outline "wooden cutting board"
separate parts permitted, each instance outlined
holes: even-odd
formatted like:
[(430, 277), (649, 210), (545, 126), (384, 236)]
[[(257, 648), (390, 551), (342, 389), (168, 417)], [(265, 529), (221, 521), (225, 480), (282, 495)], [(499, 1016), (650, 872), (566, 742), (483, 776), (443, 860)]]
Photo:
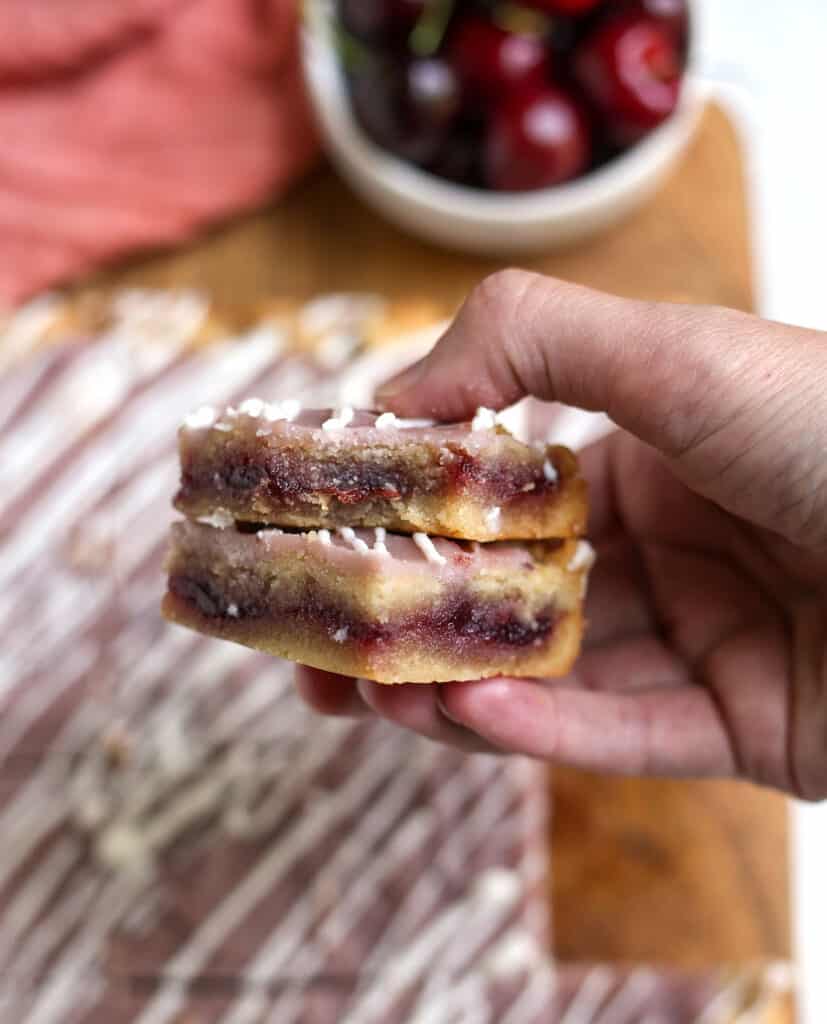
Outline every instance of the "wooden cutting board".
[[(612, 780), (561, 770), (554, 773), (553, 869), (551, 886), (557, 954), (569, 959), (642, 960), (688, 965), (704, 965), (790, 955), (786, 805), (782, 798), (741, 784)], [(275, 208), (240, 220), (183, 250), (147, 258), (83, 284), (78, 290), (103, 286), (199, 287), (210, 291), (220, 304), (249, 306), (277, 295), (300, 300), (328, 290), (365, 290), (389, 297), (397, 327), (450, 314), (472, 286), (500, 263), (441, 251), (403, 235), (367, 210), (329, 170), (320, 170)], [(721, 304), (750, 310), (753, 298), (742, 162), (733, 128), (720, 110), (711, 107), (688, 154), (654, 200), (623, 225), (596, 240), (558, 253), (524, 261), (525, 266), (626, 295), (652, 299)]]

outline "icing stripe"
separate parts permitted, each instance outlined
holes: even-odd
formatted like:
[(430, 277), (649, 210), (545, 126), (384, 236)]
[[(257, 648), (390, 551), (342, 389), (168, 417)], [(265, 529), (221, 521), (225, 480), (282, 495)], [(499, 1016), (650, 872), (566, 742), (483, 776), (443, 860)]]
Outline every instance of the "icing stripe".
[[(161, 966), (169, 981), (142, 1010), (165, 1020), (169, 1005), (185, 1006), (188, 986), (240, 933), (260, 935), (249, 955), (249, 974), (267, 948), (275, 958), (280, 942), (294, 942), (307, 963), (324, 975), (327, 952), (321, 936), (335, 937), (369, 921), (376, 884), (393, 885), (406, 864), (419, 863), (438, 836), (434, 867), (419, 889), (432, 909), (443, 899), (443, 878), (458, 883), (465, 860), (488, 848), (492, 823), (508, 831), (522, 827), (513, 811), (518, 775), (493, 760), (476, 761), (382, 729), (318, 721), (294, 699), (290, 666), (160, 624), (156, 609), (169, 494), (175, 479), (174, 424), (189, 392), (198, 401), (233, 401), (242, 389), (267, 394), (300, 393), (318, 407), (318, 377), (302, 359), (262, 359), (257, 384), (247, 382), (254, 369), (229, 347), (209, 356), (202, 352), (160, 372), (162, 353), (130, 369), (129, 389), (118, 410), (88, 412), (81, 441), (58, 437), (54, 423), (36, 422), (38, 445), (55, 436), (67, 460), (45, 487), (38, 484), (27, 512), (38, 519), (16, 523), (0, 544), (0, 570), (13, 584), (15, 601), (0, 599), (0, 622), (14, 624), (13, 644), (0, 654), (10, 700), (0, 724), (0, 756), (15, 757), (38, 737), (48, 717), (51, 752), (0, 808), (0, 825), (9, 837), (0, 876), (9, 881), (33, 855), (32, 884), (16, 904), (23, 965), (36, 974), (58, 948), (57, 973), (40, 986), (35, 1019), (56, 1021), (92, 997), (88, 975), (111, 929), (152, 903), (153, 871), (184, 830), (212, 819), (239, 843), (263, 837), (227, 877), (229, 891), (221, 901), (204, 905), (200, 924)], [(324, 863), (345, 886), (345, 897), (323, 908), (323, 880), (311, 887), (318, 909), (291, 900), (283, 918), (261, 932), (261, 914), (270, 899), (285, 900), (298, 867), (337, 826), (350, 838)], [(67, 863), (67, 890), (52, 901), (48, 884), (59, 885), (60, 858), (48, 859), (71, 814), (100, 858), (77, 869)], [(120, 722), (141, 751), (113, 778), (97, 737)], [(427, 923), (399, 907), (380, 929), (408, 949)], [(468, 984), (456, 998), (461, 1012), (480, 1014), (487, 1001), (483, 988)], [(48, 910), (49, 931), (23, 927), (38, 899)], [(16, 441), (25, 440), (34, 421), (28, 409), (11, 424)], [(58, 452), (29, 448), (38, 459), (23, 475), (28, 479)], [(105, 553), (101, 566), (66, 560), (75, 547), (87, 556)], [(118, 977), (102, 980), (99, 1007), (117, 991)], [(106, 862), (124, 888), (100, 888)], [(158, 375), (143, 396), (131, 392), (136, 378)], [(57, 379), (42, 391), (46, 405), (53, 406), (61, 389)], [(297, 993), (281, 993), (270, 1012), (277, 1017)], [(96, 697), (66, 714), (62, 707), (85, 693)], [(503, 926), (523, 911), (514, 902), (504, 911)], [(459, 814), (456, 827), (444, 836), (445, 814)], [(422, 787), (440, 781), (423, 807)], [(99, 348), (104, 363), (111, 357), (112, 341)], [(235, 388), (227, 366), (246, 379)], [(328, 404), (340, 407), (343, 399), (332, 393)], [(465, 918), (474, 908), (459, 898)], [(361, 382), (372, 379), (356, 366)], [(240, 999), (234, 1012), (248, 1013)], [(49, 514), (59, 504), (64, 516)]]

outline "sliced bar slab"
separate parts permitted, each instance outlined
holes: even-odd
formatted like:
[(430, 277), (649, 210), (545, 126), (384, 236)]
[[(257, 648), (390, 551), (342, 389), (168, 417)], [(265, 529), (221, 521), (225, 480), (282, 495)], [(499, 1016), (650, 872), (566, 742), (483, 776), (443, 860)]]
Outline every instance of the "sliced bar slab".
[(586, 485), (578, 475), (576, 457), (565, 448), (542, 444), (531, 447), (512, 436), (490, 410), (481, 409), (471, 422), (443, 426), (356, 410), (303, 410), (297, 401), (270, 403), (250, 398), (236, 407), (204, 407), (186, 419), (180, 433), (181, 484), (175, 506), (191, 519), (205, 516), (306, 528), (379, 527), (400, 532), (421, 532), (480, 541), (580, 536), (585, 530), (587, 514)]
[(319, 668), (388, 683), (449, 681), (498, 675), (549, 676), (567, 673), (578, 653), (583, 625), (581, 605), (592, 554), (586, 541), (476, 544), (416, 534), (412, 537), (349, 528), (290, 533), (274, 528), (248, 532), (185, 521), (173, 525), (168, 588), (162, 610), (169, 619), (203, 632)]

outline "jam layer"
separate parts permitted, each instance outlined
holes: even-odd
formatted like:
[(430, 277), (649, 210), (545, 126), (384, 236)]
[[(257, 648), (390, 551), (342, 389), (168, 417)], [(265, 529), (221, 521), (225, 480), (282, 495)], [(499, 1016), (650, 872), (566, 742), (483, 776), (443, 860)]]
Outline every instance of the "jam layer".
[(482, 601), (467, 592), (460, 591), (387, 622), (361, 619), (346, 605), (339, 605), (309, 585), (299, 601), (280, 598), (278, 591), (262, 588), (261, 596), (251, 596), (248, 588), (234, 597), (216, 577), (175, 574), (170, 576), (168, 586), (171, 592), (206, 618), (241, 624), (249, 620), (291, 621), (298, 629), (321, 629), (332, 637), (338, 635), (367, 650), (394, 643), (406, 645), (413, 642), (459, 651), (480, 646), (516, 648), (540, 645), (551, 635), (556, 615), (553, 604), (549, 604), (538, 613), (528, 617), (518, 603)]
[(284, 526), (333, 528), (339, 526), (381, 527), (402, 532), (425, 532), (480, 541), (578, 536), (586, 525), (586, 487), (577, 475), (576, 457), (562, 447), (524, 445), (502, 429), (471, 429), (470, 425), (405, 429), (378, 429), (379, 420), (371, 413), (354, 414), (357, 425), (326, 430), (320, 425), (326, 413), (309, 411), (312, 422), (279, 421), (262, 425), (262, 418), (232, 410), (234, 416), (183, 429), (180, 436), (181, 481), (175, 504), (178, 509), (190, 517), (209, 516), (218, 510), (235, 520), (262, 521)]

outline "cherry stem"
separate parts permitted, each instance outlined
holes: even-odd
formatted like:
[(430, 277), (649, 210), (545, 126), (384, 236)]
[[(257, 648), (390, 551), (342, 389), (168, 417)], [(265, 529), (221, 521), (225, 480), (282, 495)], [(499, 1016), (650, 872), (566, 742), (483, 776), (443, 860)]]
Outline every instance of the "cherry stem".
[(429, 57), (436, 53), (442, 42), (454, 9), (454, 0), (429, 0), (429, 1), (410, 34), (409, 41), (410, 48), (418, 57)]
[(541, 35), (549, 31), (553, 19), (538, 11), (533, 10), (510, 3), (496, 6), (493, 16), (493, 22), (506, 31), (514, 34), (527, 35)]
[(333, 34), (334, 48), (346, 69), (352, 72), (361, 70), (370, 65), (374, 59), (372, 53), (364, 44), (345, 29), (339, 22), (335, 21), (333, 25)]

